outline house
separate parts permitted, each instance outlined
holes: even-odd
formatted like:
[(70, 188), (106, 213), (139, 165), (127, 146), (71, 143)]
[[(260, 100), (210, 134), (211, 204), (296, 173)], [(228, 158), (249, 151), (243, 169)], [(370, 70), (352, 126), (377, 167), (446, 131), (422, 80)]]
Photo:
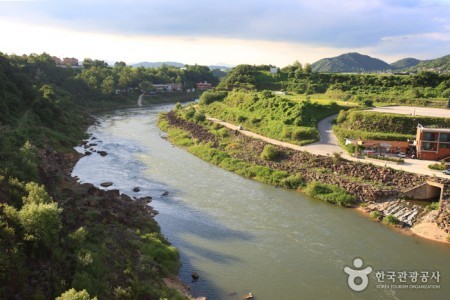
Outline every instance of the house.
[(207, 82), (207, 81), (203, 82), (196, 83), (196, 86), (197, 90), (207, 90), (212, 88), (212, 84)]
[(438, 128), (424, 127), (418, 123), (416, 138), (416, 150), (418, 159), (433, 160), (440, 160), (446, 158), (450, 156), (450, 128)]
[(79, 63), (78, 59), (74, 58), (69, 58), (67, 57), (63, 59), (62, 64), (69, 66), (78, 66), (79, 64)]
[(270, 70), (270, 74), (277, 74), (278, 72), (278, 68), (274, 67), (271, 67)]
[(370, 152), (378, 154), (395, 154), (400, 152), (407, 153), (407, 149), (410, 147), (408, 141), (395, 141), (373, 140), (363, 140), (360, 138), (356, 141), (357, 145), (363, 146), (365, 152)]
[(156, 90), (157, 91), (166, 91), (170, 92), (175, 91), (181, 91), (182, 89), (182, 85), (180, 84), (174, 83), (170, 83), (168, 84), (153, 84), (153, 86)]

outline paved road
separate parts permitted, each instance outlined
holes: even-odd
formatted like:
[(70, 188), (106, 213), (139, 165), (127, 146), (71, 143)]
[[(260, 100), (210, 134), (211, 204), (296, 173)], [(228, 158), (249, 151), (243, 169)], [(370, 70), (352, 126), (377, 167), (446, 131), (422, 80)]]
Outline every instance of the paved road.
[(345, 151), (339, 145), (337, 137), (333, 134), (332, 127), (332, 122), (337, 116), (337, 114), (326, 118), (322, 120), (318, 123), (318, 130), (320, 137), (320, 141), (315, 143), (303, 146), (303, 149), (312, 153), (317, 154), (325, 155), (329, 154), (330, 155), (335, 152), (344, 154)]
[[(333, 152), (341, 153), (342, 157), (348, 160), (366, 163), (371, 163), (375, 165), (383, 166), (414, 173), (432, 176), (435, 175), (439, 177), (450, 179), (450, 175), (445, 175), (440, 171), (429, 170), (428, 165), (433, 162), (407, 158), (403, 164), (399, 165), (385, 161), (370, 159), (362, 159), (353, 157), (340, 147), (335, 136), (332, 131), (332, 120), (337, 116), (335, 115), (319, 121), (318, 128), (321, 139), (319, 142), (304, 146), (300, 146), (266, 137), (247, 130), (240, 130), (241, 133), (248, 136), (265, 141), (272, 144), (300, 151), (307, 151), (314, 154), (323, 155), (332, 155)], [(224, 121), (209, 117), (207, 119), (222, 125), (233, 130), (237, 130), (237, 126), (233, 124)]]
[(380, 112), (385, 113), (390, 113), (410, 115), (425, 116), (445, 118), (450, 118), (450, 109), (429, 108), (423, 107), (396, 106), (388, 106), (384, 107), (380, 107), (376, 108), (368, 109), (368, 111)]

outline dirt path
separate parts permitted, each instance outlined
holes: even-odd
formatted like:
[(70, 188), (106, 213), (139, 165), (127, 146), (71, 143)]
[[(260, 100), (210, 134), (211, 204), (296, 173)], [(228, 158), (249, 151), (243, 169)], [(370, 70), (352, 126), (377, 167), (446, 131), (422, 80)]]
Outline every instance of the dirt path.
[(140, 107), (142, 107), (142, 102), (144, 94), (143, 92), (138, 98), (137, 105)]

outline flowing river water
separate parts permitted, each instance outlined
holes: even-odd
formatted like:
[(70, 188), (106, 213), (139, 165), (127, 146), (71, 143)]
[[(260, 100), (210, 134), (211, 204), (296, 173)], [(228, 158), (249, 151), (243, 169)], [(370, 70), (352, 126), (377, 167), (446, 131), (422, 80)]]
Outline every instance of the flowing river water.
[[(108, 151), (108, 156), (92, 155), (83, 157), (74, 168), (73, 175), (79, 177), (81, 182), (90, 182), (99, 187), (101, 182), (113, 181), (113, 188), (132, 196), (153, 196), (152, 206), (160, 212), (156, 218), (165, 236), (180, 251), (182, 266), (178, 276), (189, 285), (194, 296), (206, 296), (210, 299), (240, 299), (249, 292), (259, 299), (447, 299), (450, 294), (450, 247), (397, 232), (371, 220), (350, 209), (340, 208), (308, 197), (298, 192), (277, 188), (241, 177), (210, 164), (170, 144), (156, 125), (158, 112), (170, 110), (170, 105), (157, 105), (151, 107), (118, 111), (98, 116), (99, 123), (87, 131), (97, 138), (95, 149)], [(368, 287), (359, 293), (350, 289), (344, 267), (355, 269), (353, 260), (360, 257), (364, 264), (360, 269), (370, 266), (373, 270), (368, 276)], [(193, 283), (190, 274), (195, 270), (201, 278)], [(137, 193), (131, 191), (136, 185), (142, 190)], [(169, 191), (169, 196), (160, 196), (165, 191)], [(364, 283), (358, 277), (355, 284)], [(414, 272), (419, 272), (416, 283)]]

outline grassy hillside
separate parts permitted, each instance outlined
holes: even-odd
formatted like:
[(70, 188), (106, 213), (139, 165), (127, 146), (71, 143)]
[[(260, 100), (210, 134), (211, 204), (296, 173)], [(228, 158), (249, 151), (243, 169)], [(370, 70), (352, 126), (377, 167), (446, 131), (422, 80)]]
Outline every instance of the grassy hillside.
[[(276, 96), (270, 91), (257, 92), (231, 91), (220, 101), (213, 102), (209, 104), (204, 104), (200, 107), (209, 115), (236, 124), (240, 124), (250, 130), (269, 137), (286, 141), (301, 145), (313, 142), (318, 139), (317, 124), (320, 120), (328, 116), (336, 113), (342, 108), (334, 102), (327, 104), (322, 104), (314, 103), (308, 100), (302, 101), (292, 101), (282, 97)], [(210, 93), (204, 93), (201, 98), (201, 103), (204, 103)]]
[(86, 184), (80, 186), (69, 174), (78, 157), (72, 147), (79, 144), (88, 125), (93, 121), (88, 113), (94, 110), (135, 105), (137, 97), (135, 93), (117, 95), (113, 92), (121, 84), (111, 76), (128, 71), (122, 67), (112, 68), (98, 61), (83, 70), (57, 67), (49, 55), (31, 55), (27, 57), (7, 56), (0, 53), (0, 299), (53, 299), (66, 291), (65, 299), (89, 299), (96, 296), (100, 299), (184, 299), (178, 292), (168, 289), (164, 284), (162, 278), (176, 275), (179, 266), (178, 253), (160, 233), (159, 227), (151, 216), (153, 212), (145, 200), (135, 201), (116, 192), (104, 192)]

